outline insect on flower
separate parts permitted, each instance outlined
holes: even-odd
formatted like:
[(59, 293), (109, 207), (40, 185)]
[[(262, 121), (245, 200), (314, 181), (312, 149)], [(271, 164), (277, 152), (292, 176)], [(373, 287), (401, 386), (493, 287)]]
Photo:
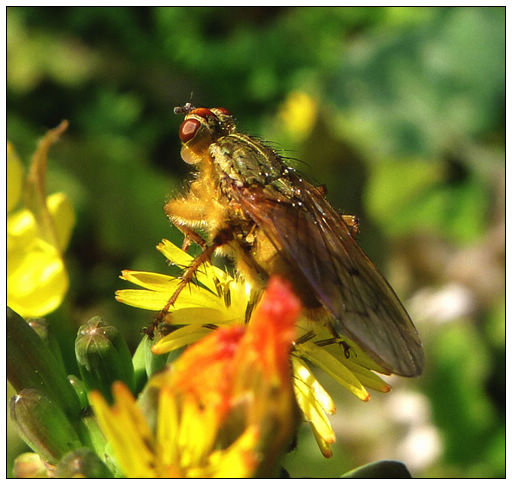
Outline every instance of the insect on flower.
[[(279, 274), (291, 282), (305, 309), (303, 314), (320, 325), (327, 324), (335, 337), (346, 336), (354, 341), (387, 371), (404, 376), (416, 376), (422, 372), (424, 361), (423, 347), (413, 323), (392, 288), (357, 244), (354, 238), (358, 231), (357, 217), (338, 214), (325, 198), (325, 189), (311, 184), (290, 168), (274, 150), (257, 139), (237, 131), (233, 115), (224, 108), (195, 108), (188, 103), (175, 109), (175, 113), (185, 114), (178, 133), (182, 143), (181, 155), (184, 161), (196, 167), (197, 173), (186, 195), (170, 200), (164, 208), (168, 217), (184, 235), (183, 249), (196, 242), (203, 250), (183, 275), (180, 285), (157, 317), (157, 322), (162, 321), (184, 287), (190, 282), (198, 268), (216, 252), (233, 258), (238, 271), (257, 288), (263, 288), (271, 274)], [(206, 241), (197, 232), (197, 228), (206, 232)]]

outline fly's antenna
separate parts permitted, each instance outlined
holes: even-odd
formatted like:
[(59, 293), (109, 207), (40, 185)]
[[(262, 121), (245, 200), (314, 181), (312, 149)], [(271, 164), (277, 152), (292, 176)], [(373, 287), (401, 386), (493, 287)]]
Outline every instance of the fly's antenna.
[(174, 114), (187, 114), (193, 110), (196, 109), (190, 102), (188, 102), (183, 106), (174, 107), (173, 112), (174, 110)]
[(193, 96), (193, 91), (191, 91), (189, 99), (189, 101), (182, 106), (174, 107), (174, 114), (187, 114), (191, 111), (195, 109), (197, 109), (192, 105), (191, 101)]

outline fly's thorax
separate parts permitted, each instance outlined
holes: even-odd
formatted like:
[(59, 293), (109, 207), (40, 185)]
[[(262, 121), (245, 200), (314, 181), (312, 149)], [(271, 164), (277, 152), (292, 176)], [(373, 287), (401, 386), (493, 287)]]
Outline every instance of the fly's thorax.
[(256, 139), (247, 135), (236, 133), (232, 133), (219, 139), (209, 147), (209, 153), (219, 174), (220, 178), (226, 177), (235, 182), (236, 186), (259, 185), (264, 186), (281, 177), (286, 168), (281, 159), (276, 152)]

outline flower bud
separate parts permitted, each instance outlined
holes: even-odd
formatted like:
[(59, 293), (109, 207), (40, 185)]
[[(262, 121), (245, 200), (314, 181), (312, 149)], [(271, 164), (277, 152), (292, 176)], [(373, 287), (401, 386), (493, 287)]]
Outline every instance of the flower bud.
[(95, 453), (87, 448), (80, 448), (67, 454), (62, 458), (57, 467), (56, 474), (57, 478), (112, 478), (112, 474), (108, 468)]
[(133, 363), (135, 374), (136, 386), (137, 390), (141, 390), (148, 378), (149, 377), (163, 368), (168, 361), (170, 356), (169, 354), (155, 354), (150, 350), (154, 343), (146, 336), (144, 336), (136, 350), (133, 359)]
[(49, 398), (55, 407), (59, 407), (72, 420), (79, 420), (80, 406), (78, 398), (67, 378), (65, 371), (48, 347), (26, 321), (8, 307), (7, 312), (7, 375), (8, 379), (18, 393), (27, 388), (36, 389)]
[(135, 390), (137, 393), (141, 391), (147, 381), (146, 364), (145, 350), (146, 346), (145, 342), (148, 338), (145, 336), (140, 342), (133, 356), (132, 361), (133, 366), (134, 370)]
[(81, 408), (82, 410), (86, 409), (89, 405), (87, 395), (87, 390), (83, 382), (79, 378), (74, 375), (68, 375), (68, 380), (72, 386), (75, 391), (80, 402)]
[(129, 350), (124, 339), (116, 328), (109, 325), (105, 325), (100, 317), (94, 317), (80, 327), (75, 343), (75, 352), (81, 375), (87, 390), (97, 389), (110, 401), (112, 400), (111, 389), (112, 382), (123, 381), (133, 392), (134, 388), (134, 370)]
[(18, 394), (12, 397), (10, 403), (10, 416), (16, 425), (19, 434), (25, 442), (45, 460), (51, 463), (55, 463), (66, 453), (81, 446), (79, 438), (73, 426), (62, 410), (48, 397), (36, 389), (24, 389)]
[(37, 453), (29, 452), (25, 452), (14, 459), (13, 474), (15, 478), (49, 478), (48, 470), (41, 458)]

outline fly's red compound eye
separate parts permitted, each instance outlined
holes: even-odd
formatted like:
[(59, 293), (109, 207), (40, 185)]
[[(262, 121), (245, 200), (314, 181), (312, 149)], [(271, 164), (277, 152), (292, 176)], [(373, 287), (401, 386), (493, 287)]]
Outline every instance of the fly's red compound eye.
[(231, 115), (230, 111), (225, 108), (221, 107), (217, 107), (216, 109), (215, 107), (216, 112), (217, 112), (224, 115), (231, 116)]
[(201, 125), (200, 121), (193, 119), (187, 119), (184, 121), (182, 123), (179, 130), (179, 136), (182, 142), (185, 143), (192, 139)]
[(206, 108), (198, 108), (191, 111), (190, 114), (193, 114), (203, 118), (207, 118), (213, 116), (215, 116), (214, 115), (210, 109)]

